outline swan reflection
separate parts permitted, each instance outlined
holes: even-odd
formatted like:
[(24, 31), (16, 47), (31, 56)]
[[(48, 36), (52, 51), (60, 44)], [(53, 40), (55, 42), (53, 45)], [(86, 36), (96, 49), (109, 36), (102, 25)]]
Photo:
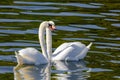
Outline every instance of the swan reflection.
[[(54, 61), (54, 62), (51, 67), (51, 64), (45, 65), (41, 65), (37, 66), (33, 65), (17, 65), (14, 69), (14, 80), (50, 80), (54, 79), (59, 80), (85, 80), (89, 77), (90, 77), (89, 71), (88, 70), (90, 69), (86, 68), (85, 62), (84, 64), (84, 61), (74, 62), (57, 61), (56, 61)], [(51, 75), (52, 73), (52, 77)]]
[(17, 65), (14, 69), (14, 80), (50, 80), (51, 75), (50, 77), (51, 74), (50, 67), (49, 63), (48, 65), (42, 65), (38, 66), (30, 65)]
[(56, 64), (54, 64), (55, 70), (52, 71), (55, 73), (56, 73), (57, 77), (54, 78), (57, 78), (59, 80), (86, 80), (89, 76), (90, 78), (89, 69), (90, 68), (87, 68), (84, 61), (74, 62), (72, 62), (58, 61), (53, 62)]

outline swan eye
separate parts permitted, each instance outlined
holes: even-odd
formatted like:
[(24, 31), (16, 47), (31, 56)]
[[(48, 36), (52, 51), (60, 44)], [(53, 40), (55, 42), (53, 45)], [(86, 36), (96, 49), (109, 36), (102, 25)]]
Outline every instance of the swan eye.
[(52, 27), (52, 24), (48, 24), (48, 27)]

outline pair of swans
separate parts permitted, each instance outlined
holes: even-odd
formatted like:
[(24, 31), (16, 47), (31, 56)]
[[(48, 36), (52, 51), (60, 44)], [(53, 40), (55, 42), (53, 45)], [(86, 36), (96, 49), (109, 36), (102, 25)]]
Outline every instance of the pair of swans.
[[(52, 35), (51, 31), (55, 30), (55, 23), (52, 21), (43, 21), (40, 25), (39, 30), (39, 34), (38, 32), (39, 36), (38, 35), (42, 51), (42, 54), (37, 50), (34, 48), (29, 47), (24, 49), (22, 49), (17, 52), (15, 52), (18, 64), (32, 64), (37, 65), (50, 63), (48, 62), (58, 60), (62, 61), (60, 60), (71, 61), (79, 61), (79, 60), (84, 58), (86, 55), (92, 44), (91, 42), (88, 46), (86, 46), (83, 44), (79, 42), (74, 42), (64, 43), (61, 45), (52, 53)], [(45, 43), (45, 36), (44, 36), (45, 34), (44, 33), (46, 30), (46, 46)]]

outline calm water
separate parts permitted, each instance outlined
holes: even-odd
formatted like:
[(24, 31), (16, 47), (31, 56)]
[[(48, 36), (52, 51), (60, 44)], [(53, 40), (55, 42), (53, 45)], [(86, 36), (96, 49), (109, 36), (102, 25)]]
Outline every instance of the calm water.
[[(120, 80), (120, 28), (120, 1), (118, 0), (104, 0), (104, 2), (99, 0), (90, 1), (84, 0), (62, 0), (64, 1), (46, 0), (3, 0), (1, 1), (0, 2), (0, 80), (55, 80), (108, 80)], [(55, 62), (52, 66), (48, 65), (32, 66), (28, 65), (24, 66), (17, 66), (16, 59), (14, 56), (14, 51), (19, 50), (26, 47), (34, 47), (39, 50), (41, 50), (39, 44), (38, 37), (37, 32), (38, 34), (38, 27), (40, 23), (41, 22), (45, 20), (53, 20), (56, 24), (57, 27), (57, 31), (53, 32), (53, 50), (62, 43), (64, 42), (79, 41), (87, 45), (91, 42), (93, 42), (93, 45), (88, 53), (88, 54), (85, 59), (78, 62)], [(19, 68), (19, 71), (16, 71), (15, 68)]]

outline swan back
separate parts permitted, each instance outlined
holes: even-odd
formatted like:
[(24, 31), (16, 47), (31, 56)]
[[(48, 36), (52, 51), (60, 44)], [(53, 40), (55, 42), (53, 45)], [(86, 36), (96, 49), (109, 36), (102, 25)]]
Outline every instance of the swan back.
[(78, 58), (75, 57), (78, 56), (86, 46), (83, 44), (79, 42), (68, 42), (70, 43), (65, 43), (61, 45), (57, 48), (53, 54), (53, 56), (52, 60), (65, 60), (72, 61), (75, 60), (73, 61), (78, 61)]
[(18, 55), (22, 57), (20, 59), (18, 56), (18, 60), (21, 59), (22, 59), (23, 64), (35, 64), (36, 65), (49, 63), (48, 62), (45, 58), (39, 51), (34, 48), (29, 48), (31, 47), (23, 49), (17, 52), (20, 53)]

